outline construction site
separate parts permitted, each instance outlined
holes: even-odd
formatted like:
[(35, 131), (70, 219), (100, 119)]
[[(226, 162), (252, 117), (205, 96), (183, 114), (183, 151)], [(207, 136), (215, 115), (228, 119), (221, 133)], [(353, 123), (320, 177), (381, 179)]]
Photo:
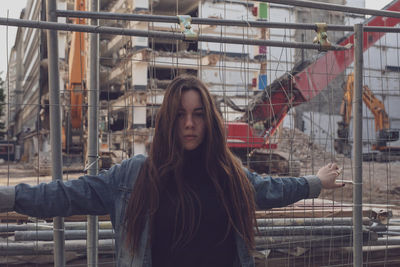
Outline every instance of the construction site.
[[(381, 10), (366, 9), (365, 0), (338, 0), (320, 1), (278, 0), (265, 1), (157, 0), (29, 0), (18, 18), (0, 18), (0, 27), (18, 27), (16, 38), (8, 58), (8, 69), (5, 81), (5, 112), (1, 119), (5, 126), (5, 137), (0, 142), (0, 186), (11, 186), (21, 183), (34, 185), (58, 179), (71, 180), (86, 174), (93, 175), (135, 155), (149, 153), (157, 113), (161, 105), (166, 87), (179, 74), (195, 75), (206, 84), (224, 121), (228, 146), (247, 168), (260, 174), (276, 177), (298, 177), (315, 173), (324, 165), (334, 161), (341, 169), (340, 179), (346, 186), (334, 191), (323, 191), (317, 199), (302, 200), (290, 206), (256, 211), (258, 229), (254, 254), (257, 266), (400, 266), (400, 0), (393, 0)], [(67, 266), (116, 266), (114, 233), (109, 216), (75, 216), (63, 218), (63, 252), (56, 257), (59, 239), (55, 230), (58, 218), (34, 218), (14, 212), (0, 213), (0, 266), (62, 266), (56, 260), (62, 258)], [(92, 231), (97, 231), (97, 240), (90, 240)], [(56, 138), (59, 142), (60, 152), (54, 144)], [(362, 232), (361, 237), (354, 235), (355, 231)]]

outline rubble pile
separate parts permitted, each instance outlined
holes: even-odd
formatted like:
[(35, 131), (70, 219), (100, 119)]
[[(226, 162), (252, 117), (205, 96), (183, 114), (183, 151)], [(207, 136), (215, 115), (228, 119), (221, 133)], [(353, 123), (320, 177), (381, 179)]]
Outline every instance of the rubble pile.
[(310, 167), (312, 163), (317, 166), (324, 165), (325, 162), (338, 162), (339, 160), (334, 154), (326, 150), (318, 144), (313, 143), (311, 137), (306, 134), (295, 128), (281, 128), (273, 135), (272, 140), (278, 143), (278, 150), (291, 154), (295, 158), (301, 162), (301, 167), (306, 168)]
[[(354, 168), (352, 159), (340, 154), (328, 151), (321, 146), (313, 142), (311, 137), (297, 129), (285, 128), (281, 128), (271, 137), (271, 141), (278, 144), (278, 150), (292, 155), (294, 159), (300, 162), (301, 169), (300, 174), (315, 174), (320, 168), (328, 163), (333, 162), (337, 163), (342, 170), (339, 179), (348, 180), (353, 180), (353, 174)], [(400, 188), (400, 180), (396, 179), (400, 174), (400, 162), (366, 162), (364, 161), (362, 165), (363, 181), (363, 198), (365, 203), (386, 204), (398, 204), (398, 188)], [(339, 198), (343, 201), (352, 202), (353, 196), (353, 186), (349, 184), (339, 190), (332, 191), (324, 190), (319, 197), (330, 199)]]

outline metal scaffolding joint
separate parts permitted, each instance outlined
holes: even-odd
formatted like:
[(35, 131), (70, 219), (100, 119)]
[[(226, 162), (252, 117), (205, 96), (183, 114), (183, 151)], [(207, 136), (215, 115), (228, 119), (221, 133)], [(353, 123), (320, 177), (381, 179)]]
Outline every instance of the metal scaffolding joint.
[(316, 31), (317, 35), (314, 39), (313, 42), (321, 45), (321, 51), (327, 51), (328, 49), (331, 45), (330, 41), (328, 40), (327, 29), (327, 24), (325, 23), (316, 23)]
[(198, 38), (198, 34), (193, 31), (191, 23), (192, 19), (190, 15), (177, 15), (180, 25), (182, 33), (184, 34), (185, 40), (194, 41), (196, 41)]
[(88, 155), (89, 156), (87, 157), (92, 159), (92, 162), (88, 162), (84, 168), (83, 172), (85, 172), (85, 173), (91, 168), (92, 168), (93, 165), (94, 167), (94, 164), (98, 163), (100, 159), (100, 156), (98, 155), (94, 156), (93, 154), (92, 156)]

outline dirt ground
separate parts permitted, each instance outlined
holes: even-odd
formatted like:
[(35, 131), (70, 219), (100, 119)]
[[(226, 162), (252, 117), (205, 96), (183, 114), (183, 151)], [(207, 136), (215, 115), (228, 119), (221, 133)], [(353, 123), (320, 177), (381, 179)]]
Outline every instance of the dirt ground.
[[(291, 154), (301, 162), (301, 175), (310, 174), (315, 174), (319, 168), (331, 162), (337, 163), (343, 170), (339, 179), (348, 180), (353, 181), (353, 160), (343, 155), (332, 153), (327, 151), (320, 146), (311, 142), (309, 136), (298, 130), (292, 130), (283, 128), (278, 139), (278, 149)], [(396, 205), (400, 204), (400, 161), (386, 162), (370, 162), (364, 161), (362, 166), (363, 186), (363, 203)], [(343, 188), (333, 191), (322, 192), (321, 197), (337, 201), (352, 202), (353, 188), (353, 184), (346, 184)]]
[[(42, 176), (38, 174), (33, 166), (28, 164), (18, 163), (13, 162), (9, 163), (5, 162), (7, 163), (0, 164), (0, 186), (13, 185), (20, 183), (25, 183), (34, 185), (34, 184), (50, 182), (52, 179), (51, 175)], [(64, 173), (63, 180), (73, 179), (77, 178), (84, 173), (75, 172), (73, 173)]]
[[(278, 141), (278, 149), (282, 151), (290, 153), (301, 162), (301, 175), (311, 174), (315, 174), (319, 168), (331, 162), (336, 162), (343, 170), (340, 179), (347, 180), (353, 180), (352, 160), (342, 155), (334, 154), (326, 151), (320, 146), (311, 142), (309, 136), (300, 131), (285, 128), (280, 130)], [(378, 204), (400, 205), (400, 161), (383, 163), (377, 162), (363, 162), (362, 170), (363, 174), (363, 203)], [(4, 163), (0, 165), (0, 185), (14, 185), (18, 183), (25, 183), (34, 184), (51, 181), (51, 176), (39, 176), (31, 165), (16, 163)], [(353, 184), (346, 184), (344, 188), (333, 191), (326, 191), (321, 194), (321, 198), (324, 198), (341, 202), (352, 202), (353, 188)], [(82, 173), (75, 172), (73, 173), (65, 173), (63, 179), (73, 179), (79, 177)]]

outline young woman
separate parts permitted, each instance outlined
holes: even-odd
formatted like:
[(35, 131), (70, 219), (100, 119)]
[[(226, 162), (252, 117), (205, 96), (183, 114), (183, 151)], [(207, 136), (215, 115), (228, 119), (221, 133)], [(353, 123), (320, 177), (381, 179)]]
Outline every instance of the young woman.
[(339, 167), (335, 164), (329, 164), (319, 170), (316, 176), (312, 175), (298, 178), (280, 178), (262, 177), (245, 169), (227, 147), (223, 122), (205, 85), (194, 76), (179, 76), (172, 81), (166, 90), (163, 103), (157, 116), (155, 132), (149, 156), (135, 156), (96, 176), (83, 176), (76, 180), (64, 182), (59, 181), (35, 186), (20, 184), (14, 187), (4, 187), (0, 189), (0, 212), (15, 210), (20, 213), (38, 217), (70, 216), (76, 214), (102, 215), (109, 214), (115, 231), (118, 266), (254, 266), (251, 250), (255, 247), (254, 241), (255, 213), (256, 208), (263, 209), (288, 205), (301, 199), (317, 197), (322, 188), (331, 189), (343, 186), (335, 183)]

